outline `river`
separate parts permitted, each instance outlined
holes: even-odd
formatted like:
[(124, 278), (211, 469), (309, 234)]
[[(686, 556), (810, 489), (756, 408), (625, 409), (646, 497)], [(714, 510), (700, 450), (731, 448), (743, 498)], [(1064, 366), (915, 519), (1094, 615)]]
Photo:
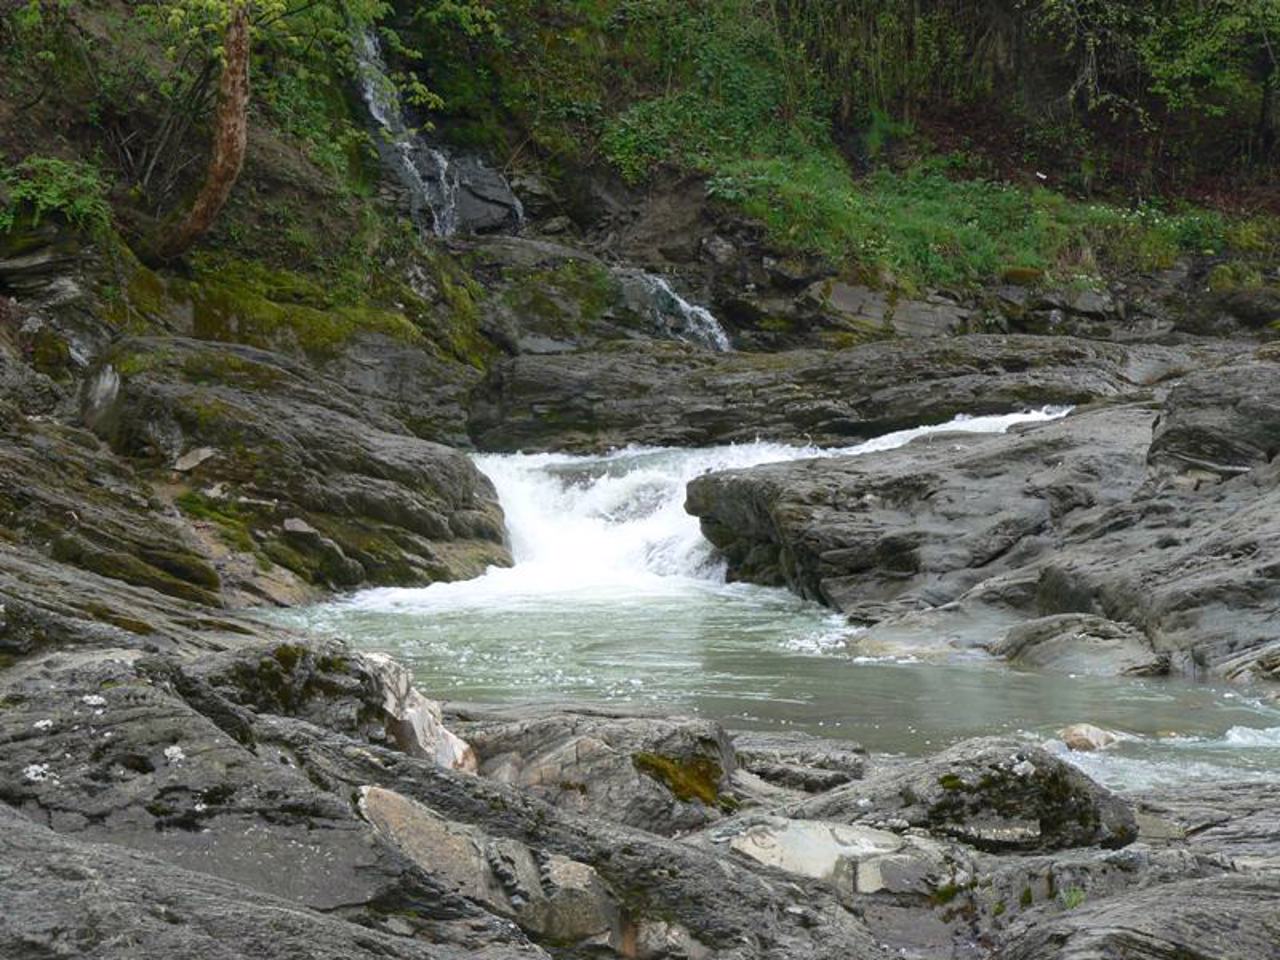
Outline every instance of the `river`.
[(948, 430), (994, 432), (1063, 415), (1065, 410), (1046, 409), (1017, 415), (968, 418), (880, 437), (855, 447), (827, 450), (761, 443), (688, 450), (632, 448), (596, 458), (557, 454), (477, 456), (477, 465), (493, 480), (506, 515), (516, 565), (467, 581), (413, 589), (376, 589), (283, 615), (290, 623), (393, 654), (411, 665), (423, 690), (440, 699), (487, 702), (607, 702), (706, 716), (734, 728), (776, 728), (856, 740), (874, 751), (925, 754), (967, 737), (1006, 732), (1044, 741), (1066, 724), (1085, 721), (1120, 732), (1127, 738), (1104, 753), (1070, 756), (1096, 778), (1116, 788), (1136, 788), (1195, 780), (1263, 778), (1280, 771), (1280, 709), (1237, 688), (1179, 681), (1068, 676), (1015, 670), (972, 650), (947, 649), (930, 636), (893, 650), (860, 647), (858, 630), (830, 611), (782, 590), (726, 582), (723, 567), (683, 506), (685, 484), (701, 472), (819, 456), (854, 455), (898, 446), (924, 434)]

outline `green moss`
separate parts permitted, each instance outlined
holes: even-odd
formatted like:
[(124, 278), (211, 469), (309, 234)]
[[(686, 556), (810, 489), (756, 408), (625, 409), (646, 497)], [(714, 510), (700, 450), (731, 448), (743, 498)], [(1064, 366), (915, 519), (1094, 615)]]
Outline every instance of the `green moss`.
[(992, 917), (1000, 917), (1006, 912), (1007, 908), (1006, 904), (1004, 900), (1000, 900), (995, 903), (992, 909)]
[(271, 655), (286, 673), (292, 672), (307, 655), (307, 648), (299, 644), (281, 644), (274, 649)]
[(185, 296), (191, 302), (193, 333), (199, 339), (239, 343), (266, 349), (297, 348), (318, 358), (332, 355), (359, 332), (377, 332), (405, 342), (422, 342), (422, 333), (403, 313), (345, 297), (322, 286), (316, 280), (288, 271), (271, 269), (263, 264), (226, 257), (198, 257), (192, 280), (174, 283), (174, 291)]
[(199, 585), (184, 581), (132, 554), (100, 548), (68, 533), (54, 541), (52, 553), (55, 560), (74, 565), (102, 576), (153, 589), (166, 594), (208, 605), (218, 605), (218, 596), (205, 587), (212, 583), (216, 590), (217, 574), (209, 568), (213, 578), (201, 578), (205, 585)]
[(112, 364), (120, 376), (127, 379), (141, 375), (149, 371), (163, 366), (167, 359), (167, 355), (161, 350), (128, 353), (117, 351), (112, 358)]
[(954, 773), (947, 773), (939, 777), (938, 781), (944, 790), (955, 791), (961, 791), (969, 789), (968, 785), (963, 778)]
[(941, 906), (951, 903), (964, 889), (963, 887), (954, 883), (950, 883), (939, 888), (932, 894), (931, 899), (934, 904)]
[(673, 758), (660, 754), (645, 752), (639, 752), (632, 755), (633, 764), (637, 770), (664, 785), (677, 799), (687, 802), (700, 802), (708, 806), (715, 807), (721, 804), (720, 784), (723, 774), (722, 768), (715, 761), (705, 757), (697, 757), (690, 759)]
[(1026, 909), (1032, 905), (1034, 901), (1034, 894), (1030, 887), (1026, 887), (1020, 896), (1019, 901), (1021, 908)]
[(92, 616), (95, 620), (115, 626), (137, 635), (145, 636), (155, 633), (155, 627), (148, 622), (122, 614), (105, 604), (91, 602), (80, 607), (80, 609)]
[(254, 552), (256, 547), (252, 532), (256, 519), (254, 515), (237, 504), (213, 499), (193, 490), (175, 497), (175, 505), (188, 517), (212, 523), (218, 531), (219, 536), (229, 547), (242, 552)]
[(1063, 891), (1060, 898), (1063, 906), (1066, 910), (1073, 910), (1078, 908), (1085, 902), (1087, 895), (1084, 889), (1077, 887), (1071, 887)]

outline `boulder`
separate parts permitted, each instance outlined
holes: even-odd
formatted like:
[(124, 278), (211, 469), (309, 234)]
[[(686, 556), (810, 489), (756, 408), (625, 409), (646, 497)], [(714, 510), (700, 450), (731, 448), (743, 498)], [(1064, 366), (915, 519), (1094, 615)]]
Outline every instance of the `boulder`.
[[(169, 463), (195, 449), (213, 447), (224, 453), (193, 466), (175, 503), (193, 518), (211, 518), (239, 551), (251, 553), (263, 564), (286, 567), (303, 580), (325, 586), (428, 583), (477, 575), (490, 565), (510, 563), (500, 509), (492, 486), (463, 453), (413, 436), (400, 422), (371, 410), (340, 384), (283, 355), (238, 345), (169, 338), (125, 340), (117, 345), (83, 390), (83, 418), (116, 452), (143, 467)], [(92, 559), (94, 553), (76, 543), (67, 550)]]
[(867, 825), (900, 832), (913, 827), (927, 830), (932, 836), (952, 838), (984, 851), (1054, 850), (1085, 846), (1122, 847), (1136, 839), (1137, 830), (1131, 806), (1072, 766), (1040, 748), (1014, 740), (993, 738), (965, 741), (933, 757), (916, 760), (785, 808), (787, 816)]
[(540, 853), (515, 840), (490, 838), (476, 828), (447, 821), (419, 803), (385, 788), (372, 786), (361, 789), (360, 812), (380, 833), (424, 869), (447, 881), (458, 894), (497, 914), (510, 917), (531, 934), (561, 944), (622, 950), (624, 937), (622, 911), (612, 893), (592, 868), (560, 856)]
[(1029, 917), (1009, 930), (998, 947), (998, 956), (1012, 960), (1105, 960), (1118, 956), (1136, 960), (1162, 960), (1171, 956), (1184, 960), (1270, 960), (1276, 956), (1276, 944), (1280, 942), (1280, 912), (1275, 908), (1280, 895), (1280, 874), (1250, 876), (1224, 876), (1159, 885), (1121, 897), (1091, 903), (1087, 899), (1058, 914)]
[(728, 781), (734, 769), (733, 747), (719, 725), (709, 721), (620, 715), (597, 709), (561, 710), (530, 709), (517, 719), (474, 720), (458, 727), (477, 753), (481, 775), (516, 786), (564, 809), (596, 816), (665, 835), (702, 827), (736, 805)]
[(910, 609), (952, 602), (977, 584), (1051, 554), (1062, 533), (1089, 512), (1129, 496), (1145, 479), (1142, 450), (1155, 413), (1143, 405), (1104, 408), (1006, 435), (941, 434), (923, 438), (901, 449), (871, 454), (775, 464), (702, 476), (689, 483), (686, 510), (698, 517), (704, 534), (726, 558), (730, 578), (790, 587), (795, 592), (871, 621), (882, 619), (890, 603)]
[(1063, 614), (1034, 619), (1017, 625), (989, 647), (990, 652), (1022, 666), (1065, 673), (1144, 676), (1163, 675), (1169, 671), (1168, 654), (1157, 654), (1144, 634), (1133, 626), (1089, 614)]
[(1058, 732), (1058, 736), (1065, 745), (1071, 750), (1079, 752), (1091, 752), (1105, 749), (1119, 741), (1121, 737), (1112, 732), (1087, 723), (1077, 723), (1064, 728)]

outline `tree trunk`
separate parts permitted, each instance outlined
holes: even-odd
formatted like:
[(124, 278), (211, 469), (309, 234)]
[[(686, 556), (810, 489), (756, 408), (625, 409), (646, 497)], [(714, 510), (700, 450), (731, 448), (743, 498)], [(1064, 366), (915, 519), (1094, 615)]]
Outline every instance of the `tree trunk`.
[(250, 37), (248, 2), (235, 2), (225, 37), (225, 62), (220, 78), (210, 159), (204, 183), (191, 209), (161, 245), (161, 256), (172, 259), (183, 254), (207, 231), (224, 205), (241, 171), (246, 151), (249, 96)]

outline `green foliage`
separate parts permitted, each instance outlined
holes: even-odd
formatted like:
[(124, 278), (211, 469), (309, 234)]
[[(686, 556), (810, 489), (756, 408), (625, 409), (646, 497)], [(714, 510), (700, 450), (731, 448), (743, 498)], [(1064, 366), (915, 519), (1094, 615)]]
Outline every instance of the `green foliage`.
[(774, 243), (799, 252), (818, 254), (910, 290), (931, 286), (965, 287), (991, 281), (1011, 272), (1038, 273), (1063, 282), (1096, 280), (1100, 269), (1150, 269), (1168, 266), (1179, 254), (1223, 251), (1227, 243), (1227, 223), (1221, 215), (1202, 211), (1167, 212), (1149, 205), (1132, 210), (1071, 200), (1044, 188), (1027, 189), (991, 181), (949, 179), (941, 162), (924, 163), (902, 173), (882, 169), (855, 181), (839, 156), (827, 149), (799, 157), (740, 161), (709, 181), (710, 195), (735, 203), (764, 222)]
[(1087, 897), (1086, 891), (1078, 887), (1072, 887), (1062, 891), (1060, 897), (1061, 903), (1066, 910), (1073, 910), (1083, 905)]
[(97, 168), (90, 164), (32, 154), (11, 169), (0, 169), (0, 233), (5, 233), (14, 228), (18, 216), (25, 212), (37, 223), (49, 214), (58, 215), (74, 226), (92, 232), (104, 230), (110, 225), (111, 211), (106, 199), (106, 186)]

